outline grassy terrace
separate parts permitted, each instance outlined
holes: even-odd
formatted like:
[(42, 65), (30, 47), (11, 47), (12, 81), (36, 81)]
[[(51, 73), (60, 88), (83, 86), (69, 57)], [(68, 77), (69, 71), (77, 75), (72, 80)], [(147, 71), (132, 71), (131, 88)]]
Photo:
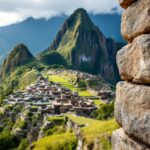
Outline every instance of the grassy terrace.
[(93, 99), (94, 102), (96, 106), (100, 106), (102, 104), (106, 104), (104, 102), (98, 99)]
[[(73, 91), (74, 91), (78, 92), (80, 96), (90, 97), (94, 97), (94, 95), (93, 95), (84, 88), (85, 89), (81, 88), (76, 88), (75, 86), (62, 76), (60, 75), (61, 76), (57, 75), (51, 75), (50, 77), (49, 75), (49, 80), (55, 82), (59, 83), (64, 87), (66, 87)], [(104, 102), (99, 100), (100, 99), (93, 99), (94, 103), (95, 101), (96, 106), (99, 106), (100, 104), (104, 104)]]
[(78, 92), (80, 96), (94, 96), (85, 89), (73, 87), (75, 86), (68, 81), (68, 80), (61, 76), (57, 75), (52, 75), (50, 76), (49, 77), (50, 82), (51, 81), (60, 83), (63, 87), (66, 87), (73, 91), (77, 91)]
[(108, 138), (109, 137), (110, 137), (113, 131), (119, 127), (115, 120), (113, 119), (101, 121), (88, 118), (79, 116), (77, 116), (70, 114), (65, 115), (71, 120), (76, 123), (80, 125), (87, 125), (81, 129), (81, 131), (83, 134), (83, 136), (85, 140), (88, 145), (92, 144), (93, 140), (97, 137), (99, 137), (100, 141), (100, 145), (101, 144), (103, 149), (107, 150), (111, 150), (111, 144)]
[(75, 150), (76, 148), (77, 141), (76, 137), (74, 133), (67, 132), (67, 133), (58, 134), (50, 136), (47, 136), (37, 141), (34, 145), (34, 150)]

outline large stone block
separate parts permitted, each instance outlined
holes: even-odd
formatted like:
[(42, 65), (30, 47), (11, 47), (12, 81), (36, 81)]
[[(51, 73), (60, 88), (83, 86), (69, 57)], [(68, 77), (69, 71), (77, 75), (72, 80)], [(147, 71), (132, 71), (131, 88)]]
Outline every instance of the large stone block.
[(121, 49), (117, 54), (117, 62), (120, 74), (122, 79), (125, 80), (141, 83), (150, 84), (150, 34), (145, 34), (133, 39), (135, 40), (131, 43), (133, 44), (129, 44)]
[(143, 85), (139, 85), (133, 84), (126, 82), (119, 82), (117, 85), (116, 95), (115, 108), (115, 117), (117, 121), (123, 128), (125, 132), (129, 135), (138, 139), (142, 141), (148, 145), (150, 145), (150, 86)]
[(122, 19), (121, 32), (124, 38), (131, 42), (133, 39), (139, 35), (147, 33), (150, 33), (150, 0), (138, 0), (128, 7), (124, 12), (122, 16)]
[(128, 7), (134, 2), (137, 0), (119, 0), (119, 2), (121, 6), (122, 7), (126, 9)]
[(144, 144), (135, 139), (133, 139), (124, 133), (123, 129), (121, 129), (123, 128), (119, 129), (113, 132), (112, 137), (112, 150), (150, 150), (150, 148)]

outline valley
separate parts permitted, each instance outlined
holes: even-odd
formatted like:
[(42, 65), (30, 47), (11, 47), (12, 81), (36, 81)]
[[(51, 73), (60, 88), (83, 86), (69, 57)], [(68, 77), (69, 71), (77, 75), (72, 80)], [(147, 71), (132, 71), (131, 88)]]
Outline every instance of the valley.
[(150, 150), (150, 16), (150, 0), (118, 0), (118, 2), (113, 0), (106, 1), (92, 0), (62, 0), (23, 0), (19, 1), (11, 0), (0, 1), (0, 150)]
[[(33, 149), (35, 150), (41, 147), (40, 150), (47, 150), (48, 148), (53, 149), (61, 149), (61, 147), (71, 147), (71, 150), (74, 149), (84, 147), (102, 147), (105, 149), (111, 149), (111, 144), (109, 138), (113, 130), (117, 129), (118, 125), (113, 118), (113, 105), (114, 93), (111, 86), (101, 79), (99, 77), (77, 71), (60, 69), (52, 69), (48, 70), (44, 70), (40, 73), (38, 73), (38, 78), (35, 80), (23, 90), (19, 90), (6, 97), (3, 101), (0, 108), (0, 116), (1, 132), (6, 132), (6, 129), (12, 137), (12, 141), (16, 140), (17, 142), (16, 146), (21, 147), (22, 143), (26, 145), (25, 149)], [(98, 87), (101, 86), (101, 89), (95, 94), (91, 93), (88, 89), (86, 83), (84, 79), (88, 79), (88, 82), (93, 82), (93, 91)], [(96, 119), (98, 110), (102, 109), (104, 107), (105, 109), (100, 113), (103, 114), (100, 119)], [(66, 144), (66, 140), (60, 141), (63, 136), (68, 139)], [(55, 145), (49, 141), (56, 138)], [(97, 81), (97, 85), (96, 85), (94, 81)], [(108, 112), (106, 112), (106, 108), (108, 108)], [(71, 135), (71, 139), (69, 138)], [(97, 94), (100, 93), (101, 95)], [(109, 113), (106, 115), (104, 114)]]
[(6, 58), (0, 68), (0, 150), (77, 150), (98, 150), (111, 150), (111, 133), (119, 127), (114, 118), (115, 83), (120, 79), (118, 70), (116, 64), (116, 53), (124, 44), (116, 41), (111, 38), (106, 38), (100, 30), (92, 21), (85, 9), (79, 8), (72, 13), (66, 20), (55, 37), (51, 44), (49, 44), (47, 49), (40, 51), (40, 53), (34, 56), (26, 45), (22, 43), (17, 44), (12, 50)]

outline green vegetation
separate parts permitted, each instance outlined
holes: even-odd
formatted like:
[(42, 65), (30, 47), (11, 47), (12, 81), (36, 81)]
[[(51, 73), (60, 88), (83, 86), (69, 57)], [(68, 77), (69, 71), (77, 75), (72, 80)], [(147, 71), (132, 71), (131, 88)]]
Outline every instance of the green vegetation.
[(1, 132), (0, 133), (0, 150), (9, 150), (15, 148), (17, 146), (17, 142), (15, 138), (15, 137), (12, 136), (9, 131), (5, 130)]
[(19, 90), (23, 90), (27, 86), (33, 83), (37, 78), (38, 71), (34, 69), (27, 69), (27, 67), (21, 67), (17, 69), (13, 72), (4, 80), (0, 86), (0, 100), (2, 100), (6, 97), (5, 96), (9, 95), (13, 92), (19, 89)]
[(34, 149), (32, 150), (74, 150), (76, 149), (77, 141), (76, 137), (73, 133), (69, 132), (66, 133), (58, 134), (45, 137), (41, 139), (34, 144)]
[(54, 75), (52, 75), (48, 76), (49, 80), (55, 82), (60, 83), (63, 87), (67, 87), (68, 88), (72, 91), (74, 91), (78, 92), (80, 96), (88, 97), (92, 97), (94, 102), (96, 106), (100, 106), (100, 105), (105, 103), (101, 100), (96, 98), (95, 100), (93, 93), (92, 95), (89, 91), (87, 91), (85, 84), (86, 84), (84, 80), (80, 82), (83, 82), (84, 83), (84, 87), (83, 84), (78, 87), (76, 87), (74, 86), (78, 83), (76, 75), (72, 75), (72, 76), (66, 72), (63, 73)]
[(48, 67), (46, 67), (46, 66), (39, 61), (34, 58), (28, 49), (24, 44), (18, 44), (11, 52), (7, 58), (4, 62), (1, 68), (0, 75), (0, 100), (2, 100), (8, 95), (17, 90), (23, 89), (35, 81), (37, 77), (38, 71), (40, 71)]
[(59, 126), (61, 125), (57, 126), (54, 126), (45, 131), (45, 136), (47, 136), (57, 134), (65, 133), (65, 131), (64, 126)]
[(112, 102), (108, 104), (100, 104), (100, 108), (99, 108), (92, 113), (92, 117), (98, 119), (99, 120), (103, 120), (108, 119), (113, 117), (114, 113), (114, 102)]
[(98, 107), (102, 105), (103, 104), (105, 104), (102, 100), (98, 99), (93, 99), (94, 102), (97, 107), (98, 105)]
[(65, 120), (63, 116), (55, 116), (48, 118), (48, 121), (50, 121), (55, 124), (57, 125), (61, 125), (65, 123)]
[(35, 82), (33, 81), (36, 81), (37, 77), (37, 75), (38, 72), (37, 71), (33, 69), (34, 70), (27, 70), (27, 72), (23, 74), (22, 75), (21, 81), (19, 81), (18, 87), (19, 89), (23, 89), (27, 86)]
[(71, 57), (73, 49), (77, 46), (76, 45), (77, 31), (79, 27), (81, 22), (80, 23), (80, 19), (76, 18), (76, 16), (74, 16), (74, 18), (69, 20), (69, 18), (67, 23), (66, 21), (66, 29), (62, 29), (65, 30), (66, 30), (61, 38), (60, 43), (58, 43), (57, 51), (63, 56), (68, 63), (68, 64), (72, 65), (72, 59)]
[(51, 127), (47, 128), (49, 129), (44, 129), (45, 134), (46, 136), (56, 134), (60, 134), (65, 132), (64, 126), (65, 124), (65, 120), (64, 116), (55, 116), (48, 118), (48, 122), (49, 120), (51, 123)]
[(96, 120), (84, 117), (77, 116), (69, 114), (65, 115), (74, 122), (80, 125), (87, 125), (82, 128), (81, 129), (82, 134), (83, 132), (83, 137), (85, 141), (88, 144), (86, 145), (91, 145), (94, 141), (96, 137), (98, 137), (101, 145), (103, 149), (107, 150), (111, 150), (111, 143), (108, 139), (111, 135), (113, 131), (117, 129), (119, 127), (117, 123), (116, 123), (114, 119), (107, 120), (103, 121)]
[[(97, 73), (99, 69), (99, 62), (103, 61), (105, 60), (105, 56), (103, 54), (103, 50), (101, 44), (99, 43), (99, 39), (103, 36), (98, 29), (93, 23), (87, 13), (84, 9), (78, 9), (68, 18), (57, 35), (49, 49), (45, 52), (52, 50), (55, 50), (63, 56), (67, 63), (73, 68), (92, 73)], [(86, 61), (82, 60), (82, 58), (88, 59), (91, 61)], [(96, 58), (101, 58), (102, 59), (98, 59)], [(99, 55), (99, 51), (101, 52)]]
[(26, 150), (29, 144), (29, 143), (27, 139), (23, 139), (20, 143), (17, 149), (18, 150)]
[(56, 51), (48, 51), (48, 52), (40, 54), (38, 57), (38, 59), (42, 62), (47, 65), (60, 65), (67, 66), (67, 65), (63, 57)]
[(63, 87), (66, 87), (73, 91), (74, 91), (78, 92), (80, 96), (94, 96), (85, 89), (81, 88), (77, 88), (71, 83), (66, 79), (63, 77), (59, 75), (52, 75), (50, 76), (49, 77), (50, 82), (51, 81), (60, 83)]
[(25, 63), (29, 63), (33, 58), (33, 56), (28, 49), (24, 44), (18, 44), (11, 52), (9, 55), (7, 59), (5, 59), (5, 60), (2, 67), (1, 75), (0, 75), (2, 78), (3, 79), (10, 73), (13, 71), (18, 67), (27, 64)]
[(24, 121), (20, 119), (18, 119), (14, 125), (15, 128), (26, 129), (27, 127), (27, 122)]

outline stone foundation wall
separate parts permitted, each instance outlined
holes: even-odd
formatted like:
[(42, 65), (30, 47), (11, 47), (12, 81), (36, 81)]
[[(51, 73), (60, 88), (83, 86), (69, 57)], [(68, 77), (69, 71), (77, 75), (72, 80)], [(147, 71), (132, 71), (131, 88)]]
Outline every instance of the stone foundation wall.
[(117, 54), (117, 62), (119, 70), (120, 75), (123, 81), (118, 83), (117, 86), (115, 106), (115, 117), (121, 128), (114, 132), (112, 136), (112, 150), (150, 150), (150, 0), (119, 0), (121, 6), (125, 9), (122, 16), (122, 22), (121, 29), (122, 35), (128, 42), (128, 44), (120, 50)]
[(76, 150), (103, 150), (101, 144), (100, 145), (100, 141), (99, 137), (95, 138), (93, 142), (93, 144), (92, 142), (89, 146), (84, 139), (84, 135), (83, 137), (81, 130), (81, 127), (85, 126), (83, 125), (79, 125), (74, 122), (68, 118), (66, 118), (67, 122), (66, 123), (66, 130), (73, 130), (76, 135), (77, 139), (78, 143), (77, 141), (77, 146)]

